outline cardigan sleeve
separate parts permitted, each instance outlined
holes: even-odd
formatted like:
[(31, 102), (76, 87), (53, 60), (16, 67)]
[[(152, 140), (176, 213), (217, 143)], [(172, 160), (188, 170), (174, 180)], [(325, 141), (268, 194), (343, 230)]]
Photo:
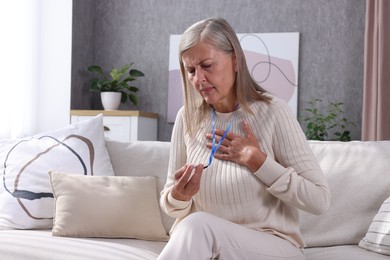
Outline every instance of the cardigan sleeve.
[(192, 201), (180, 201), (173, 198), (170, 192), (174, 184), (174, 175), (177, 169), (181, 167), (186, 163), (187, 159), (187, 154), (185, 141), (184, 124), (184, 117), (183, 119), (184, 110), (182, 107), (178, 112), (172, 132), (170, 153), (168, 170), (167, 179), (165, 186), (160, 195), (160, 205), (164, 212), (171, 217), (176, 218), (182, 218), (189, 214), (192, 205)]
[(280, 199), (285, 203), (289, 205), (314, 214), (321, 214), (329, 208), (331, 199), (330, 193), (326, 179), (314, 155), (298, 122), (285, 102), (280, 100), (271, 102), (268, 116), (273, 125), (273, 134), (272, 138), (273, 156), (268, 156), (265, 162), (255, 174), (268, 188), (269, 192)]

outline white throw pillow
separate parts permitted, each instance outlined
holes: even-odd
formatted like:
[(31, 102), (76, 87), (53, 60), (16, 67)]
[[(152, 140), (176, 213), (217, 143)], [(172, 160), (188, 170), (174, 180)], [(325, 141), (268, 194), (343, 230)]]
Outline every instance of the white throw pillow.
[(85, 175), (115, 175), (105, 145), (102, 114), (91, 119), (84, 121), (55, 130), (42, 133), (31, 137), (18, 140), (0, 140), (0, 170), (3, 176), (0, 191), (0, 229), (34, 229), (51, 228), (53, 224), (54, 201), (48, 172), (54, 170), (81, 173)]
[(68, 174), (54, 171), (50, 173), (51, 180), (55, 201), (55, 215), (52, 233), (55, 236), (86, 237), (125, 238), (134, 238), (148, 240), (166, 241), (168, 238), (166, 231), (163, 225), (159, 209), (157, 187), (157, 178), (152, 176), (143, 177), (137, 176), (87, 176), (72, 174)]
[(384, 201), (377, 214), (374, 218), (365, 236), (359, 243), (359, 247), (381, 254), (390, 255), (390, 197)]

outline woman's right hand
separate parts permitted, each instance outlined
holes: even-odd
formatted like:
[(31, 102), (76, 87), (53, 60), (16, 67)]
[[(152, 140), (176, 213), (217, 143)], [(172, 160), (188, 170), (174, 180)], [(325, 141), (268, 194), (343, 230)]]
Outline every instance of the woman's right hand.
[[(186, 164), (175, 172), (174, 179), (175, 177), (175, 183), (171, 190), (171, 194), (174, 199), (183, 201), (187, 201), (191, 200), (194, 195), (199, 191), (200, 186), (200, 182), (204, 166), (203, 164), (199, 164), (195, 168), (193, 164)], [(194, 172), (192, 176), (193, 169)]]

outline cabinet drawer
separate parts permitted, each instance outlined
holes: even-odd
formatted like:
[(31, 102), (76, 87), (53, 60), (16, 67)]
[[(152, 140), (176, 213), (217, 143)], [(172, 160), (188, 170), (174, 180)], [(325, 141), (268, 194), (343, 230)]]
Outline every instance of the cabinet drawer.
[(131, 131), (130, 122), (130, 118), (126, 117), (103, 117), (104, 133), (107, 138), (119, 141), (128, 142), (130, 141)]
[[(140, 140), (157, 140), (157, 118), (139, 115), (135, 116), (129, 115), (123, 115), (123, 111), (117, 112), (122, 114), (120, 115), (104, 115), (103, 117), (104, 133), (105, 137), (114, 140), (124, 142), (136, 141)], [(81, 121), (93, 118), (95, 115), (91, 115), (89, 111), (83, 111), (82, 115), (75, 114), (71, 114), (71, 123), (75, 123)], [(93, 111), (93, 114), (98, 112)]]

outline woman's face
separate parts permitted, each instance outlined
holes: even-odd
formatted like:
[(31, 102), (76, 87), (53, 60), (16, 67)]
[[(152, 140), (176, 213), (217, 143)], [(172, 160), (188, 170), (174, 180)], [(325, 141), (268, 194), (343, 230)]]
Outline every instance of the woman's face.
[(234, 86), (236, 74), (236, 61), (235, 56), (216, 49), (209, 44), (200, 42), (198, 44), (184, 52), (182, 56), (183, 63), (187, 77), (193, 86), (202, 96), (207, 103), (211, 105), (219, 112), (233, 112), (237, 104), (237, 99), (234, 90)]

